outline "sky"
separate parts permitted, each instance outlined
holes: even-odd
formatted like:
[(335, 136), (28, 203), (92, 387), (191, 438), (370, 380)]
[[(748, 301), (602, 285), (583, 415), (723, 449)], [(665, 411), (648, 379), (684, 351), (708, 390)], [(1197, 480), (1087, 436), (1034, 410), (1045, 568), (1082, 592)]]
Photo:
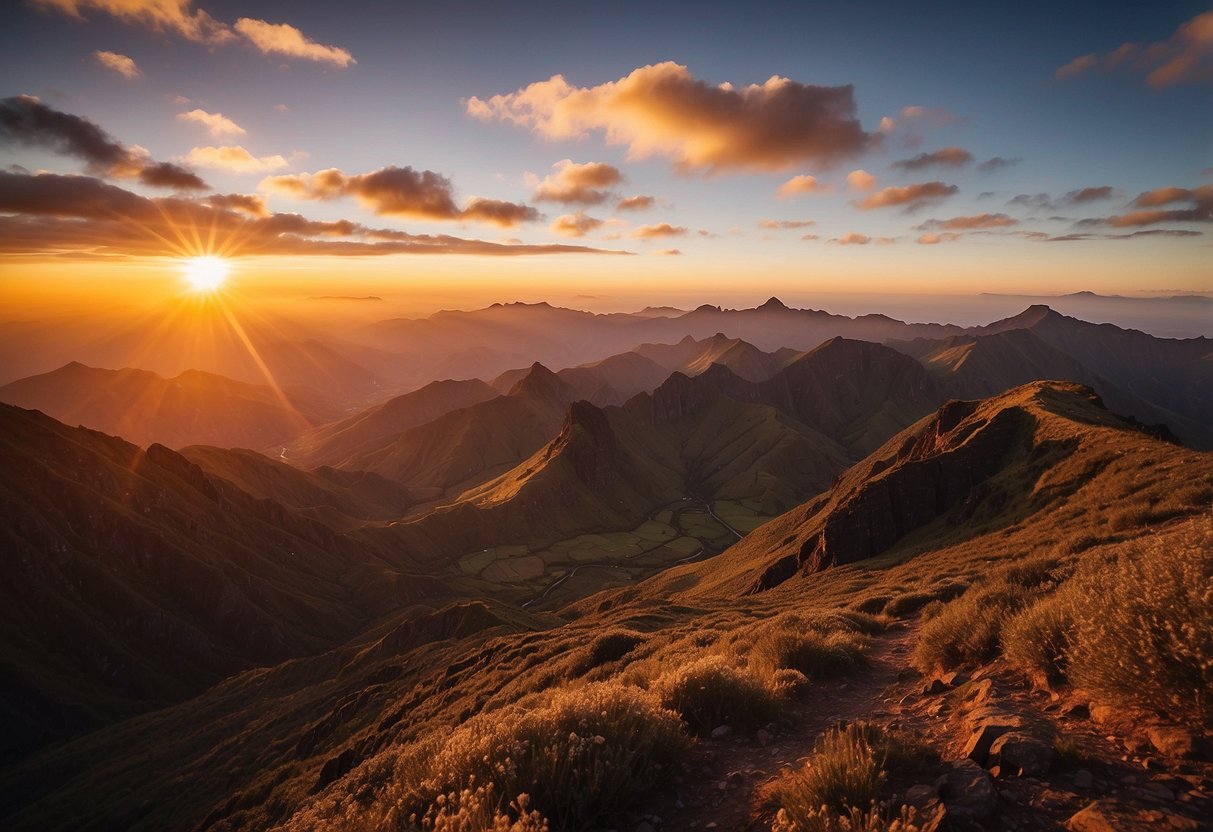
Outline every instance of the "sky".
[(892, 295), (1095, 292), (1139, 295), (1211, 291), (1213, 201), (1213, 9), (1207, 3), (903, 3), (327, 4), (194, 0), (22, 0), (0, 8), (0, 303), (10, 308), (160, 297), (183, 291), (183, 262), (205, 254), (231, 262), (231, 284), (250, 297), (373, 294), (408, 303), (417, 311), (522, 299), (598, 308), (838, 293)]

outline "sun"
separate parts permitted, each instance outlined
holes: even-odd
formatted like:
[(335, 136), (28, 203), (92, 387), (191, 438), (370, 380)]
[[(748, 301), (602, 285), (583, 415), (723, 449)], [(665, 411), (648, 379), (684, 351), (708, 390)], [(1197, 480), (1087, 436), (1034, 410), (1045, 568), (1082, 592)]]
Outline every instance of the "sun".
[(187, 258), (182, 263), (182, 268), (185, 279), (191, 290), (198, 293), (214, 292), (221, 288), (227, 280), (230, 270), (230, 264), (221, 257), (209, 255)]

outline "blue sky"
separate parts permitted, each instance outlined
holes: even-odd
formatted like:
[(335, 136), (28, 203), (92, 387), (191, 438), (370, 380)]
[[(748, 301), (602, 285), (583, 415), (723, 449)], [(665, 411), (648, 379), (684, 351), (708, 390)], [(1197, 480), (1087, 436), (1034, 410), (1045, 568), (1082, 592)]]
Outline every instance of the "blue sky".
[[(179, 2), (175, 14), (206, 14), (231, 33), (242, 18), (292, 26), (309, 45), (349, 52), (351, 63), (266, 49), (240, 34), (204, 43), (149, 17), (120, 18), (107, 9), (109, 0), (40, 0), (6, 5), (0, 13), (0, 97), (35, 95), (45, 107), (92, 121), (119, 142), (200, 174), (210, 188), (186, 196), (204, 202), (208, 193), (260, 195), (269, 211), (417, 234), (442, 234), (515, 246), (576, 246), (634, 252), (625, 269), (631, 284), (768, 279), (773, 285), (814, 283), (824, 290), (924, 291), (1208, 289), (1208, 204), (1197, 190), (1213, 181), (1213, 107), (1210, 100), (1213, 39), (1190, 44), (1176, 30), (1212, 11), (1203, 3), (963, 4), (959, 3), (553, 4), (333, 4)], [(851, 87), (858, 125), (871, 140), (828, 157), (788, 150), (756, 167), (739, 145), (736, 164), (677, 166), (677, 142), (645, 155), (636, 151), (657, 116), (651, 101), (630, 142), (607, 138), (619, 109), (600, 108), (575, 135), (550, 136), (538, 125), (470, 114), (467, 101), (511, 94), (556, 75), (595, 95), (639, 69), (668, 61), (683, 66), (689, 83), (740, 88), (779, 76), (806, 87)], [(540, 257), (489, 258), (457, 250), (442, 263), (414, 267), (410, 253), (364, 258), (350, 247), (343, 269), (381, 283), (395, 272), (433, 281), (499, 274), (497, 285), (583, 280), (598, 287), (617, 279), (621, 260), (555, 250)], [(358, 176), (405, 166), (446, 176), (456, 214), (390, 210)], [(598, 204), (536, 201), (536, 185), (562, 160), (610, 165), (620, 178)], [(47, 143), (12, 134), (0, 148), (3, 164), (62, 175), (97, 174)], [(856, 206), (872, 194), (929, 182), (956, 187), (951, 196), (864, 210)], [(200, 162), (194, 148), (238, 146), (267, 163), (264, 170), (242, 172)], [(338, 192), (274, 188), (266, 177), (302, 175), (337, 168), (345, 178)], [(472, 196), (535, 209), (515, 224), (480, 222), (467, 207)], [(1144, 206), (1139, 196), (1169, 186), (1189, 193), (1159, 205), (1172, 218), (1114, 225)], [(962, 148), (971, 161), (900, 170), (893, 163), (945, 148)], [(216, 134), (179, 115), (194, 110), (223, 115), (244, 131)], [(557, 218), (579, 212), (604, 223), (575, 238), (553, 230)], [(1156, 84), (1149, 74), (1184, 49), (1196, 64)], [(779, 199), (778, 187), (796, 174), (816, 177), (817, 192)], [(655, 196), (655, 207), (640, 213), (613, 210), (617, 199), (635, 194)], [(46, 244), (4, 254), (22, 263), (64, 256)], [(131, 78), (101, 64), (98, 50), (130, 58), (139, 72)], [(945, 229), (947, 219), (1005, 215), (1005, 225)], [(113, 175), (107, 181), (153, 201), (164, 192)], [(870, 191), (856, 191), (845, 177), (858, 168), (876, 177)], [(647, 240), (636, 230), (663, 224), (686, 231)], [(1016, 196), (1044, 193), (1050, 205), (1007, 204)], [(1064, 195), (1098, 187), (1105, 195), (1079, 204)], [(762, 220), (813, 222), (801, 228), (762, 229)], [(992, 173), (977, 167), (992, 156), (1017, 161)], [(1142, 45), (1124, 61), (1106, 58), (1125, 43)], [(1058, 69), (1086, 54), (1091, 64), (1058, 77)], [(327, 255), (306, 270), (318, 276), (337, 258)], [(149, 257), (114, 245), (112, 256)], [(0, 214), (21, 217), (21, 207), (0, 206)], [(251, 271), (273, 269), (264, 257)]]

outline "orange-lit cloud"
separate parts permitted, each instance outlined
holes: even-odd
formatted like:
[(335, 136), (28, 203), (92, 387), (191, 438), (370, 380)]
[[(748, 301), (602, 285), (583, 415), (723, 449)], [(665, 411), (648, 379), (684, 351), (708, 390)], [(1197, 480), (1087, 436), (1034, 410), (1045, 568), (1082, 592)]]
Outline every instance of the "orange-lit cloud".
[(641, 211), (650, 209), (654, 207), (656, 203), (656, 198), (646, 195), (636, 195), (631, 197), (625, 198), (619, 201), (616, 206), (616, 211)]
[(591, 87), (574, 87), (559, 75), (486, 100), (474, 97), (465, 102), (468, 114), (483, 119), (497, 119), (528, 127), (551, 139), (570, 139), (603, 130), (607, 143), (626, 146), (632, 159), (667, 155), (680, 170), (712, 173), (734, 170), (781, 171), (805, 162), (829, 163), (858, 154), (868, 148), (872, 139), (859, 125), (852, 86), (821, 87), (775, 76), (763, 83), (736, 88), (729, 84), (714, 85), (692, 77), (687, 68), (672, 61), (638, 68), (623, 78)]
[(921, 228), (932, 228), (950, 230), (968, 230), (1002, 228), (1017, 225), (1018, 221), (1002, 213), (984, 213), (979, 215), (965, 216), (959, 216), (944, 220), (930, 220), (922, 224)]
[(538, 201), (549, 201), (571, 204), (598, 205), (611, 197), (610, 188), (623, 182), (624, 177), (618, 169), (611, 165), (602, 162), (574, 163), (568, 158), (553, 164), (554, 172), (539, 183), (533, 198)]
[(835, 241), (840, 245), (867, 245), (872, 241), (872, 237), (856, 232), (850, 232), (839, 238)]
[(232, 197), (209, 197), (199, 201), (176, 197), (149, 199), (89, 176), (36, 175), (0, 171), (0, 254), (93, 259), (140, 256), (191, 256), (206, 252), (226, 256), (269, 255), (323, 255), (460, 254), (504, 256), (574, 253), (618, 253), (580, 246), (502, 244), (445, 235), (418, 235), (390, 229), (376, 229), (346, 220), (317, 221), (295, 214), (249, 215), (250, 203), (237, 210), (227, 206)]
[(1145, 74), (1147, 83), (1155, 87), (1165, 87), (1185, 83), (1199, 83), (1213, 79), (1213, 10), (1198, 15), (1178, 28), (1169, 39), (1144, 46), (1138, 43), (1126, 43), (1112, 51), (1101, 55), (1092, 53), (1078, 57), (1057, 69), (1055, 76), (1059, 79), (1074, 77), (1095, 70), (1107, 72), (1123, 67), (1134, 73)]
[(97, 50), (92, 53), (94, 58), (101, 66), (116, 72), (129, 80), (138, 77), (141, 73), (134, 60), (128, 56), (110, 51)]
[(242, 194), (214, 194), (205, 198), (205, 202), (215, 208), (231, 210), (258, 217), (266, 217), (271, 214), (264, 199), (258, 195)]
[(409, 167), (389, 166), (367, 174), (348, 175), (336, 168), (310, 173), (266, 177), (259, 185), (260, 190), (279, 193), (296, 198), (326, 201), (351, 195), (375, 214), (419, 219), (448, 221), (465, 220), (488, 222), (505, 228), (540, 219), (538, 211), (532, 207), (510, 202), (472, 197), (461, 210), (455, 202), (453, 185), (449, 179), (433, 171), (419, 171)]
[(917, 243), (925, 245), (932, 245), (941, 243), (954, 241), (960, 239), (963, 235), (953, 232), (944, 232), (939, 234), (931, 233), (927, 233), (923, 234), (917, 238)]
[(798, 195), (822, 192), (826, 190), (813, 175), (801, 174), (792, 177), (780, 185), (776, 192), (777, 196), (784, 198)]
[(557, 218), (549, 227), (552, 232), (563, 236), (580, 237), (600, 227), (604, 224), (603, 220), (586, 215), (580, 211), (573, 214), (563, 215)]
[(239, 18), (233, 27), (215, 19), (204, 10), (193, 8), (193, 0), (30, 0), (34, 5), (62, 12), (82, 20), (86, 11), (95, 11), (112, 15), (125, 23), (144, 26), (154, 31), (174, 33), (188, 40), (213, 46), (234, 42), (241, 37), (263, 53), (279, 55), (331, 64), (343, 68), (356, 63), (351, 54), (343, 48), (321, 44), (309, 39), (297, 28), (288, 24), (275, 24), (252, 18)]
[(908, 211), (912, 211), (931, 203), (940, 201), (957, 193), (958, 187), (937, 181), (933, 181), (900, 187), (889, 187), (872, 194), (856, 205), (863, 210), (902, 206)]
[(685, 236), (688, 232), (687, 227), (675, 226), (664, 222), (662, 223), (640, 226), (631, 232), (630, 237), (638, 239), (651, 239), (678, 236)]
[(876, 184), (876, 177), (865, 170), (861, 169), (857, 169), (848, 174), (846, 178), (849, 186), (855, 191), (866, 192), (872, 190)]
[(215, 44), (228, 42), (234, 37), (227, 26), (216, 20), (205, 11), (192, 9), (192, 0), (31, 0), (34, 5), (57, 10), (77, 18), (82, 18), (85, 11), (97, 11), (109, 14), (129, 24), (141, 25), (158, 32), (173, 32), (189, 40), (202, 43)]
[(668, 249), (662, 249), (654, 252), (655, 255), (664, 256), (680, 256), (684, 253), (680, 249), (674, 248), (670, 248)]
[(280, 155), (257, 157), (241, 146), (205, 146), (192, 148), (185, 156), (185, 161), (198, 166), (222, 169), (240, 173), (249, 173), (266, 172), (283, 168), (289, 164), (286, 158)]
[(206, 128), (212, 136), (235, 135), (245, 135), (246, 131), (231, 119), (219, 113), (210, 113), (204, 110), (196, 108), (196, 109), (176, 115), (178, 120), (200, 124)]
[(155, 163), (143, 149), (125, 147), (91, 120), (50, 108), (35, 97), (23, 95), (0, 100), (0, 145), (20, 145), (45, 148), (54, 152), (82, 160), (88, 173), (117, 178), (137, 178), (148, 186), (188, 190), (201, 190), (209, 187), (201, 178), (186, 169), (170, 163)]
[(972, 161), (973, 157), (969, 151), (963, 148), (954, 146), (944, 148), (931, 152), (921, 153), (911, 158), (897, 161), (892, 163), (891, 168), (913, 171), (935, 166), (956, 167), (962, 167)]
[(262, 52), (268, 54), (278, 54), (331, 64), (344, 68), (356, 62), (350, 52), (342, 48), (318, 43), (309, 39), (297, 28), (288, 24), (272, 24), (262, 20), (247, 18), (239, 18), (233, 27)]
[(764, 219), (759, 221), (758, 227), (771, 230), (786, 230), (806, 228), (817, 224), (812, 220), (782, 220)]

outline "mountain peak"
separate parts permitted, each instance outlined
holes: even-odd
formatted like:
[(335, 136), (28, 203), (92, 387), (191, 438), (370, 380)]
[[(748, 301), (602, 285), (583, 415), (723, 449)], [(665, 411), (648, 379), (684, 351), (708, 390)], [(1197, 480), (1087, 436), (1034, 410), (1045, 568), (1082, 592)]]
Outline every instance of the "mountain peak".
[(773, 296), (756, 309), (759, 311), (774, 311), (786, 310), (790, 309), (781, 300)]
[(515, 397), (531, 397), (555, 400), (567, 400), (569, 391), (568, 385), (555, 373), (538, 361), (534, 361), (526, 375), (517, 382), (510, 390), (508, 395)]

